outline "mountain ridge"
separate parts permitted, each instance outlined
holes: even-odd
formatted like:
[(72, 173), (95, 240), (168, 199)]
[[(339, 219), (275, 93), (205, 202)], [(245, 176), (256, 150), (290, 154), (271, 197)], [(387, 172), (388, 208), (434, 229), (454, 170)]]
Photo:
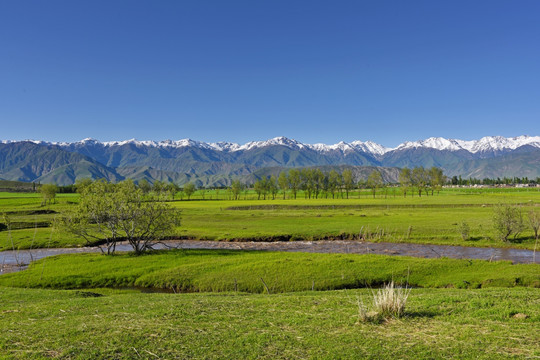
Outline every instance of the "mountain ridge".
[(115, 182), (129, 177), (136, 181), (144, 178), (150, 181), (173, 181), (181, 184), (191, 181), (196, 181), (205, 186), (226, 185), (234, 179), (245, 179), (262, 168), (278, 168), (340, 166), (369, 166), (393, 168), (422, 166), (427, 167), (435, 166), (443, 169), (446, 175), (481, 178), (488, 177), (540, 177), (540, 136), (523, 136), (511, 138), (491, 136), (469, 141), (436, 137), (410, 142), (405, 142), (394, 148), (388, 148), (370, 141), (341, 142), (331, 145), (321, 144), (306, 144), (284, 137), (278, 137), (262, 141), (253, 141), (242, 145), (229, 142), (208, 143), (187, 139), (180, 140), (148, 141), (129, 140), (102, 142), (89, 138), (76, 142), (17, 141), (9, 140), (0, 141), (0, 178), (11, 180), (54, 182), (60, 184), (69, 184), (86, 177), (105, 178)]
[(516, 137), (486, 136), (476, 140), (449, 139), (441, 137), (431, 137), (426, 139), (413, 141), (406, 141), (393, 148), (384, 146), (375, 142), (356, 140), (349, 142), (342, 141), (335, 144), (326, 144), (322, 143), (308, 144), (282, 136), (262, 141), (252, 141), (242, 144), (224, 141), (220, 142), (206, 142), (189, 139), (155, 141), (150, 139), (141, 141), (133, 139), (118, 141), (107, 141), (103, 142), (89, 137), (76, 142), (51, 142), (39, 140), (1, 140), (0, 144), (6, 144), (20, 142), (30, 142), (40, 145), (53, 145), (63, 147), (70, 147), (85, 146), (90, 144), (99, 145), (106, 147), (119, 146), (130, 144), (141, 146), (169, 148), (195, 147), (226, 152), (234, 152), (277, 145), (300, 149), (310, 149), (321, 152), (336, 150), (344, 152), (351, 150), (359, 150), (374, 155), (383, 155), (389, 152), (411, 148), (428, 148), (453, 151), (465, 150), (474, 154), (481, 152), (494, 151), (514, 150), (522, 146), (529, 145), (540, 148), (540, 136), (521, 135)]

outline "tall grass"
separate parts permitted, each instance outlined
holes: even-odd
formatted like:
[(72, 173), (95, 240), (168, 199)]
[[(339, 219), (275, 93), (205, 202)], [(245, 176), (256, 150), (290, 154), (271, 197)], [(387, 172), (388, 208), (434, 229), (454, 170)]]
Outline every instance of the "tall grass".
[(411, 289), (407, 287), (396, 287), (393, 280), (373, 294), (373, 302), (375, 310), (384, 317), (393, 317), (400, 318), (405, 312), (405, 308)]

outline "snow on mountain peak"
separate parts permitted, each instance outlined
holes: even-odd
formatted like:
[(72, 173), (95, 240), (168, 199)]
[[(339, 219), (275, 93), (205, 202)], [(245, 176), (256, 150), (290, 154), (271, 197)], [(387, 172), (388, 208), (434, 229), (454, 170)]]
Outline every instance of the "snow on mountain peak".
[[(304, 144), (296, 140), (281, 136), (263, 141), (251, 141), (242, 145), (230, 142), (223, 142), (207, 143), (190, 139), (154, 141), (140, 141), (133, 139), (118, 141), (101, 142), (92, 138), (86, 138), (80, 141), (72, 143), (62, 142), (49, 142), (33, 140), (25, 140), (36, 144), (72, 147), (83, 146), (91, 144), (107, 147), (129, 145), (168, 148), (194, 147), (226, 152), (244, 151), (271, 146), (283, 146), (293, 149), (308, 149), (322, 153), (332, 151), (338, 151), (344, 153), (359, 151), (377, 156), (381, 156), (389, 152), (409, 149), (426, 148), (448, 151), (466, 151), (478, 154), (513, 150), (526, 145), (540, 148), (540, 136), (530, 136), (525, 135), (517, 137), (507, 138), (500, 136), (487, 136), (477, 140), (468, 140), (448, 139), (441, 137), (432, 137), (422, 140), (405, 142), (394, 148), (389, 148), (370, 141), (363, 142), (358, 140), (350, 142), (341, 142), (331, 145), (321, 143), (309, 144)], [(1, 140), (0, 143), (5, 144), (18, 142), (13, 140)]]

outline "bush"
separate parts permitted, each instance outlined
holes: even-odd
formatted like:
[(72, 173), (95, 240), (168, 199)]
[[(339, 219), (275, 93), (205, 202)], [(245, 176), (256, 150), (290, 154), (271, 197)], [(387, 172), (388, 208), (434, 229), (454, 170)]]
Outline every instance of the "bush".
[(461, 236), (462, 240), (466, 241), (467, 240), (470, 238), (470, 227), (468, 223), (464, 221), (463, 221), (459, 224), (459, 228), (458, 229)]

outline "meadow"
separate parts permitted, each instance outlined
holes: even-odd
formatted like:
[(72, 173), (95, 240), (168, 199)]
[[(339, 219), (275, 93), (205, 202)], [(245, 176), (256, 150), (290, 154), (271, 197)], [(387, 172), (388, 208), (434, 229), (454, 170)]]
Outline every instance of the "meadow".
[[(78, 254), (49, 257), (32, 263), (27, 270), (0, 276), (0, 359), (60, 359), (277, 358), (397, 358), (404, 359), (439, 358), (482, 359), (535, 358), (540, 356), (540, 265), (480, 260), (432, 259), (378, 255), (292, 253), (212, 250), (173, 250), (151, 252), (137, 256), (125, 252), (109, 256), (98, 254)], [(181, 237), (224, 241), (353, 238), (362, 235), (370, 241), (390, 241), (479, 246), (533, 247), (532, 231), (524, 231), (515, 243), (503, 243), (494, 236), (491, 223), (493, 206), (502, 203), (521, 204), (523, 213), (540, 205), (540, 194), (537, 190), (505, 189), (486, 190), (448, 189), (435, 196), (411, 197), (357, 194), (348, 199), (278, 199), (257, 200), (255, 194), (247, 193), (238, 200), (228, 200), (223, 193), (209, 192), (169, 203), (182, 211), (182, 224), (178, 229)], [(42, 207), (40, 195), (0, 193), (0, 206), (10, 219), (13, 230), (0, 232), (2, 249), (38, 247), (82, 246), (84, 242), (50, 225), (54, 218), (72, 210), (78, 201), (77, 194), (59, 194), (55, 203)], [(404, 316), (375, 322), (361, 320), (359, 304), (370, 304), (376, 288), (391, 281), (411, 289)], [(471, 240), (463, 241), (456, 227), (465, 220), (471, 225)]]
[(142, 293), (132, 290), (94, 289), (90, 291), (30, 289), (0, 287), (0, 330), (0, 359), (40, 359), (51, 358), (74, 359), (173, 359), (177, 358), (216, 359), (289, 359), (293, 358), (354, 359), (379, 359), (388, 358), (411, 359), (530, 359), (540, 357), (540, 344), (537, 336), (540, 331), (540, 291), (530, 288), (461, 290), (457, 289), (412, 289), (405, 317), (377, 323), (358, 322), (358, 300), (368, 303), (372, 295), (369, 289), (277, 294), (215, 293), (176, 294)]
[[(526, 227), (513, 242), (502, 242), (493, 230), (493, 207), (501, 203), (520, 204), (526, 224), (526, 213), (531, 210), (540, 211), (540, 192), (537, 188), (515, 189), (462, 189), (446, 189), (433, 196), (402, 196), (398, 189), (390, 189), (387, 193), (379, 192), (374, 199), (369, 191), (350, 194), (349, 199), (333, 198), (305, 199), (300, 192), (297, 199), (283, 199), (279, 195), (275, 199), (257, 200), (257, 195), (252, 192), (243, 193), (239, 200), (228, 200), (225, 191), (205, 191), (204, 196), (200, 191), (189, 199), (177, 197), (169, 204), (182, 211), (182, 223), (178, 230), (179, 238), (230, 241), (314, 240), (323, 239), (359, 239), (363, 240), (488, 247), (509, 247), (533, 249), (535, 244), (532, 228)], [(58, 194), (55, 203), (42, 207), (40, 194), (0, 193), (0, 210), (8, 214), (12, 225), (12, 232), (0, 231), (0, 249), (23, 249), (41, 247), (74, 247), (86, 245), (83, 240), (50, 225), (54, 219), (73, 209), (78, 201), (78, 194)], [(463, 240), (459, 228), (464, 221), (470, 228), (468, 239)]]

